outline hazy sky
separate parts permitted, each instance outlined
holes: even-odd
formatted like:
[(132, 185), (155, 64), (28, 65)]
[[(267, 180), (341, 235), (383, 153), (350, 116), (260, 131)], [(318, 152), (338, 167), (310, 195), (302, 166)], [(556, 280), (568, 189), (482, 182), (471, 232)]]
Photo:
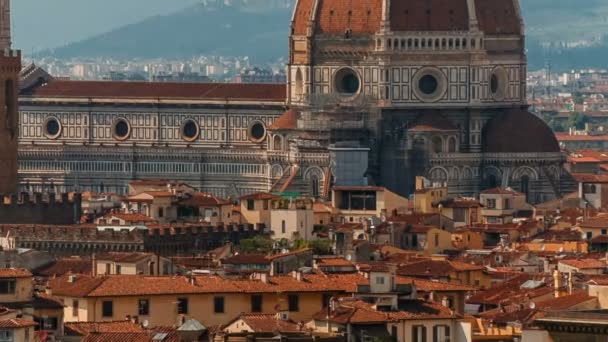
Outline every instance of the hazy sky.
[(110, 30), (117, 27), (136, 22), (150, 16), (166, 14), (177, 11), (195, 3), (201, 3), (203, 0), (12, 0), (14, 47), (28, 52), (59, 46)]

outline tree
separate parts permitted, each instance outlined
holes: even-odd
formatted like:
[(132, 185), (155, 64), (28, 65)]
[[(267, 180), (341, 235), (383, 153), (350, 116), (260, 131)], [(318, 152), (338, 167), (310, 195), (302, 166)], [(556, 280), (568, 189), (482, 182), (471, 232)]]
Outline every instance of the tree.
[(579, 112), (574, 112), (569, 116), (567, 124), (568, 124), (568, 127), (574, 127), (579, 130), (584, 129), (587, 122), (589, 122), (589, 117)]
[(273, 240), (265, 236), (259, 235), (252, 238), (240, 240), (239, 247), (239, 251), (246, 253), (261, 253), (266, 254), (270, 253), (273, 249)]

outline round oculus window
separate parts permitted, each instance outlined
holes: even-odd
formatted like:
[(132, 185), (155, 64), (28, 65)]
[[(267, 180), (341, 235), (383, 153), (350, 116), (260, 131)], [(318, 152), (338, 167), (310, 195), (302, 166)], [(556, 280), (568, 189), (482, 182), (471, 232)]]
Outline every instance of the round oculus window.
[(250, 139), (254, 141), (259, 141), (263, 139), (265, 137), (266, 133), (266, 129), (263, 124), (264, 123), (258, 122), (254, 122), (250, 127), (249, 133), (250, 135)]
[(431, 95), (435, 94), (439, 86), (437, 78), (432, 75), (428, 74), (421, 77), (418, 82), (418, 86), (421, 92), (426, 95)]
[(335, 87), (337, 92), (346, 95), (353, 95), (359, 92), (360, 86), (360, 81), (359, 77), (353, 69), (345, 68), (338, 71), (335, 76)]
[(193, 141), (197, 139), (199, 134), (199, 128), (197, 124), (192, 120), (186, 120), (182, 126), (182, 136), (184, 140), (189, 141)]
[(116, 139), (121, 140), (125, 140), (129, 137), (131, 128), (130, 127), (129, 123), (124, 119), (120, 119), (115, 122), (114, 127), (114, 135)]
[(60, 135), (61, 131), (61, 125), (57, 118), (51, 117), (45, 121), (44, 128), (45, 134), (48, 138), (53, 139), (57, 138)]

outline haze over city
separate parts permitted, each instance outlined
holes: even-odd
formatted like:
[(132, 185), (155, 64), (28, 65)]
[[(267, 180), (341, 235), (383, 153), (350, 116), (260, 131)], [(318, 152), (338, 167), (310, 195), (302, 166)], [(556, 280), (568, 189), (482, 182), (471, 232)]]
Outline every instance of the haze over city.
[(600, 342), (608, 336), (608, 41), (608, 3), (604, 0), (113, 0), (93, 2), (70, 0), (0, 0), (0, 342), (490, 342)]

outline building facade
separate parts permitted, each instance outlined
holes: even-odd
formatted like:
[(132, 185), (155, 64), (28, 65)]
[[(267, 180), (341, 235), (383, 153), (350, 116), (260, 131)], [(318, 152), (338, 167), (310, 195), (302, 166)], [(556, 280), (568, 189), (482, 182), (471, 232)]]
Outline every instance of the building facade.
[(19, 177), (21, 189), (66, 191), (73, 189), (124, 192), (129, 179), (160, 178), (185, 181), (205, 192), (234, 197), (258, 191), (294, 191), (317, 197), (328, 197), (331, 185), (357, 186), (379, 185), (406, 196), (415, 190), (415, 176), (422, 175), (437, 183), (447, 183), (452, 194), (473, 195), (488, 187), (511, 187), (528, 195), (530, 202), (546, 201), (570, 190), (568, 173), (563, 170), (564, 158), (553, 133), (543, 121), (526, 110), (526, 64), (524, 26), (517, 0), (397, 1), (385, 0), (355, 1), (299, 0), (295, 6), (291, 24), (287, 85), (233, 84), (183, 84), (120, 82), (83, 82), (42, 79), (21, 90)]

